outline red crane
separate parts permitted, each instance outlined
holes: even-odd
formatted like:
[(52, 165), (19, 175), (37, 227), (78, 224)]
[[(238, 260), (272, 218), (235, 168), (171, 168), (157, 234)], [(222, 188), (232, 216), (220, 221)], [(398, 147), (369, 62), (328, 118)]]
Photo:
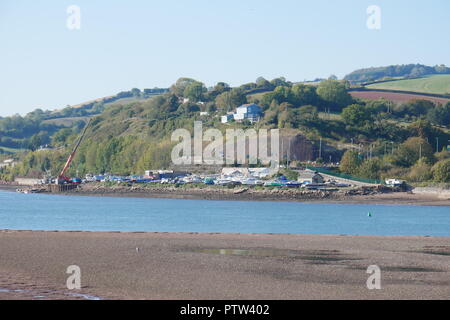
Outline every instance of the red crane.
[(78, 148), (82, 141), (85, 135), (87, 129), (91, 121), (91, 119), (90, 118), (84, 129), (75, 146), (72, 152), (68, 158), (61, 172), (58, 177), (56, 183), (58, 184), (69, 183), (73, 182), (70, 179), (65, 176), (65, 174), (69, 167), (76, 153)]

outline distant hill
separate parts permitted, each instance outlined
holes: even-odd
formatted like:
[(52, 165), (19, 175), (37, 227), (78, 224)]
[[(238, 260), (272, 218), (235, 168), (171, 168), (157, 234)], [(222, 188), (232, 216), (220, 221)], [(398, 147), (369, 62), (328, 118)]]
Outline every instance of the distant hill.
[(417, 78), (429, 75), (444, 74), (450, 74), (450, 69), (444, 65), (437, 65), (433, 67), (419, 64), (408, 64), (406, 65), (394, 65), (383, 67), (376, 67), (361, 69), (355, 71), (345, 76), (344, 80), (357, 83), (365, 82), (369, 82), (381, 80), (385, 80), (387, 78), (393, 78), (406, 79)]
[(372, 89), (397, 90), (395, 91), (408, 91), (421, 93), (440, 94), (450, 94), (450, 75), (433, 75), (431, 76), (426, 76), (421, 78), (400, 80), (377, 83), (366, 86), (367, 88)]

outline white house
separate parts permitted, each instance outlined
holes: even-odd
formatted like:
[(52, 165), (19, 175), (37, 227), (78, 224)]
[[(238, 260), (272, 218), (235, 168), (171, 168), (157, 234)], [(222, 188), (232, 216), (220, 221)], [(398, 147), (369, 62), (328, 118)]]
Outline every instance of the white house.
[(226, 114), (227, 115), (221, 117), (221, 122), (223, 123), (227, 123), (231, 120), (233, 119), (233, 113), (230, 113)]
[(255, 104), (247, 104), (241, 106), (237, 108), (235, 113), (228, 113), (227, 115), (223, 116), (222, 117), (222, 123), (226, 123), (233, 119), (236, 121), (242, 121), (247, 120), (251, 122), (252, 123), (256, 122), (260, 120), (262, 116), (262, 108), (259, 106)]
[(8, 159), (4, 160), (1, 164), (0, 162), (0, 168), (5, 167), (12, 166), (12, 168), (15, 164), (15, 163), (14, 159)]
[(255, 104), (247, 104), (241, 106), (236, 109), (236, 113), (233, 115), (235, 120), (238, 121), (248, 120), (253, 123), (259, 121), (262, 115), (262, 108), (259, 106)]

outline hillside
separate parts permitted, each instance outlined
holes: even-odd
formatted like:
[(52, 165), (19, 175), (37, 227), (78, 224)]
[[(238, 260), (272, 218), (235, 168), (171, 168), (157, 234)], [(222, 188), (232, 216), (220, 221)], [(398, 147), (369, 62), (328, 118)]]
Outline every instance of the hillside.
[(445, 104), (450, 100), (450, 98), (445, 98), (435, 97), (417, 94), (412, 93), (394, 92), (390, 92), (371, 90), (359, 90), (361, 91), (354, 90), (349, 93), (355, 98), (370, 100), (386, 99), (395, 103), (396, 104), (403, 104), (408, 102), (412, 100), (418, 100), (416, 99), (430, 101), (434, 103)]
[[(201, 82), (187, 78), (181, 78), (164, 94), (148, 99), (139, 99), (104, 105), (104, 110), (98, 115), (42, 120), (36, 113), (24, 118), (7, 118), (0, 120), (1, 146), (36, 150), (43, 141), (48, 140), (56, 149), (42, 151), (26, 152), (18, 156), (22, 162), (13, 168), (0, 171), (0, 179), (10, 179), (15, 176), (41, 176), (45, 171), (59, 172), (88, 116), (92, 118), (91, 125), (69, 171), (69, 175), (83, 175), (87, 173), (142, 174), (144, 170), (170, 168), (172, 164), (171, 155), (174, 144), (170, 139), (174, 130), (182, 128), (192, 131), (194, 121), (203, 121), (203, 129), (214, 128), (223, 132), (231, 128), (279, 129), (291, 136), (299, 135), (313, 147), (307, 161), (344, 163), (340, 172), (368, 179), (379, 179), (385, 177), (411, 178), (417, 181), (429, 181), (434, 173), (433, 165), (439, 165), (439, 174), (446, 168), (444, 163), (450, 155), (439, 153), (450, 139), (447, 129), (450, 124), (450, 104), (440, 105), (421, 100), (411, 101), (395, 106), (385, 100), (357, 101), (348, 93), (349, 87), (345, 81), (326, 80), (315, 86), (296, 84), (276, 78), (270, 82), (264, 79), (233, 88), (222, 82), (208, 89)], [(221, 123), (221, 116), (250, 101), (262, 106), (263, 114), (259, 122), (253, 124), (248, 121)], [(418, 169), (419, 153), (423, 158)], [(448, 179), (437, 175), (439, 181)]]
[(423, 93), (438, 94), (450, 94), (450, 75), (433, 75), (415, 79), (410, 79), (391, 81), (379, 83), (372, 84), (365, 87), (371, 89), (381, 89), (390, 90), (407, 91)]
[(450, 74), (450, 69), (444, 65), (437, 65), (433, 67), (423, 65), (419, 64), (409, 64), (407, 65), (394, 65), (383, 67), (376, 67), (360, 69), (353, 72), (345, 76), (344, 80), (357, 83), (366, 82), (371, 82), (381, 80), (388, 78), (404, 78), (402, 79), (423, 77), (428, 75), (443, 74)]

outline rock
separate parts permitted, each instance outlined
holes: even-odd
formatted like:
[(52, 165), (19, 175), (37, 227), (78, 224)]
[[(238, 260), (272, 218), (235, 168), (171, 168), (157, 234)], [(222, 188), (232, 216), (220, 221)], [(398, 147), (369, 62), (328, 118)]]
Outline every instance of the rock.
[(248, 191), (248, 188), (242, 188), (244, 189), (240, 189), (233, 192), (235, 194), (240, 194), (244, 193)]

